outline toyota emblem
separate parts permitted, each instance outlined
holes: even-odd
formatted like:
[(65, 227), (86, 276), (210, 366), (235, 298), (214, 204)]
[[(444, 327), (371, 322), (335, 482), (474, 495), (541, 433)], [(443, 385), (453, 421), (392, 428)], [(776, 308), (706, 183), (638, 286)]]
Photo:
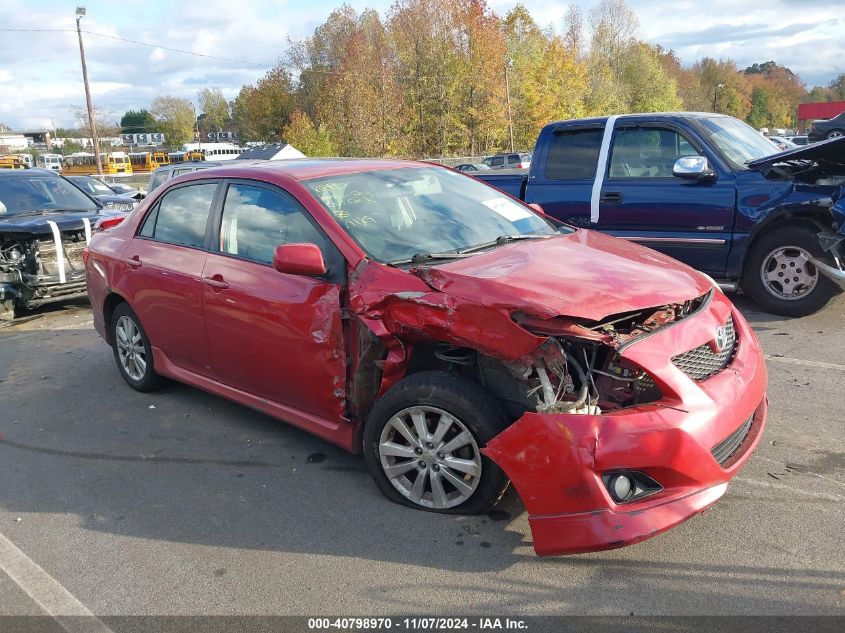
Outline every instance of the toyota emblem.
[(724, 351), (728, 344), (728, 332), (726, 326), (721, 326), (716, 330), (715, 337), (715, 345), (718, 352)]

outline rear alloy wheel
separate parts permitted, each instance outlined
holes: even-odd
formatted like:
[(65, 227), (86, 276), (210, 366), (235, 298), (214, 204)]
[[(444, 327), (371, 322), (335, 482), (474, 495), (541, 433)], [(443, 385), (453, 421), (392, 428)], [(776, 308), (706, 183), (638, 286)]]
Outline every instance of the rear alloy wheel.
[(825, 257), (815, 233), (807, 227), (791, 225), (775, 229), (759, 238), (751, 248), (746, 262), (743, 280), (743, 288), (766, 311), (787, 316), (797, 317), (809, 315), (823, 308), (838, 292), (836, 286), (819, 272), (810, 259)]
[(473, 514), (487, 511), (498, 501), (508, 484), (507, 478), (498, 466), (481, 453), (481, 448), (504, 428), (504, 421), (497, 403), (475, 383), (459, 375), (430, 371), (408, 376), (392, 387), (374, 406), (364, 431), (364, 451), (368, 469), (382, 492), (392, 500), (416, 508), (435, 512)]
[(126, 303), (121, 303), (114, 310), (111, 321), (111, 332), (115, 359), (121, 374), (125, 380), (132, 388), (142, 392), (147, 392), (157, 389), (160, 385), (160, 378), (154, 371), (151, 347), (136, 315)]

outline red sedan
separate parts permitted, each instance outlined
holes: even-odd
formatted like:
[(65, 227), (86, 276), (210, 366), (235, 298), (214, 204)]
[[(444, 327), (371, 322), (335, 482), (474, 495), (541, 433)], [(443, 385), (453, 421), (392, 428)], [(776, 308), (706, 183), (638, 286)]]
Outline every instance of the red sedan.
[(149, 392), (165, 377), (187, 383), (296, 425), (363, 457), (382, 493), (402, 504), (438, 513), (479, 513), (493, 507), (511, 480), (526, 506), (538, 554), (573, 553), (617, 547), (650, 538), (715, 503), (755, 448), (766, 421), (766, 371), (758, 340), (744, 319), (708, 277), (652, 250), (593, 232), (559, 225), (539, 212), (467, 176), (423, 163), (379, 160), (314, 160), (215, 168), (176, 178), (149, 197), (121, 223), (95, 233), (86, 256), (87, 282), (97, 330), (112, 347), (119, 371), (131, 388)]

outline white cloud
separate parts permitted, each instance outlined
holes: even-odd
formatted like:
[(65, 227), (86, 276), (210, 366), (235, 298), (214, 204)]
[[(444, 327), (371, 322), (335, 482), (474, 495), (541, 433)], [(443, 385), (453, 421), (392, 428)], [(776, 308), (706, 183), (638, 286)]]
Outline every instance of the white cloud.
[[(287, 1), (253, 0), (234, 6), (230, 0), (173, 3), (149, 0), (129, 17), (124, 5), (104, 4), (92, 7), (82, 24), (86, 31), (152, 43), (169, 48), (190, 50), (235, 61), (192, 56), (161, 48), (148, 48), (123, 41), (83, 34), (95, 104), (119, 115), (126, 110), (146, 107), (157, 95), (170, 94), (195, 100), (198, 89), (218, 86), (228, 98), (233, 98), (244, 83), (255, 81), (284, 55), (290, 39), (309, 35), (342, 0)], [(845, 54), (840, 2), (829, 0), (806, 2), (777, 0), (745, 5), (734, 0), (676, 0), (670, 5), (652, 0), (627, 0), (639, 17), (641, 34), (656, 44), (675, 39), (677, 53), (687, 65), (704, 56), (734, 58), (740, 67), (772, 59), (797, 71), (809, 84), (826, 83), (842, 71)], [(14, 80), (14, 94), (0, 100), (0, 119), (16, 128), (54, 119), (59, 126), (73, 125), (73, 108), (85, 105), (72, 9), (21, 0), (1, 0), (0, 21), (6, 28), (71, 29), (67, 32), (31, 33), (4, 33), (0, 54), (0, 81), (5, 89)], [(539, 24), (563, 30), (563, 19), (572, 0), (522, 0)], [(489, 0), (491, 8), (503, 16), (518, 0)], [(393, 0), (371, 0), (365, 3), (385, 15)], [(589, 11), (599, 0), (579, 0), (587, 24)], [(365, 7), (363, 0), (352, 3), (358, 11)]]

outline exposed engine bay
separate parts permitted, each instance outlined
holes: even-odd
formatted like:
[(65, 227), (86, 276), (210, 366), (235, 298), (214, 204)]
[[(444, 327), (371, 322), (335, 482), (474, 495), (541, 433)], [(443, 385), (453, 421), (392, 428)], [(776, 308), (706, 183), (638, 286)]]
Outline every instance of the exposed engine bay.
[(503, 361), (470, 349), (439, 343), (417, 345), (418, 352), (427, 345), (434, 345), (431, 353), (442, 369), (468, 375), (484, 386), (499, 399), (509, 418), (515, 419), (526, 412), (600, 415), (605, 412), (657, 401), (662, 397), (660, 389), (644, 370), (622, 356), (625, 347), (640, 338), (672, 325), (691, 315), (706, 305), (711, 297), (710, 293), (693, 300), (609, 317), (599, 322), (579, 321), (562, 318), (548, 320), (544, 325), (537, 320), (522, 318), (520, 323), (531, 331), (551, 335), (530, 357), (514, 362)]
[(0, 234), (0, 320), (10, 321), (13, 317), (15, 308), (29, 308), (60, 299), (83, 294), (85, 290), (85, 278), (83, 251), (87, 243), (85, 229), (63, 231), (59, 245), (51, 234), (23, 236), (19, 234), (7, 235)]

